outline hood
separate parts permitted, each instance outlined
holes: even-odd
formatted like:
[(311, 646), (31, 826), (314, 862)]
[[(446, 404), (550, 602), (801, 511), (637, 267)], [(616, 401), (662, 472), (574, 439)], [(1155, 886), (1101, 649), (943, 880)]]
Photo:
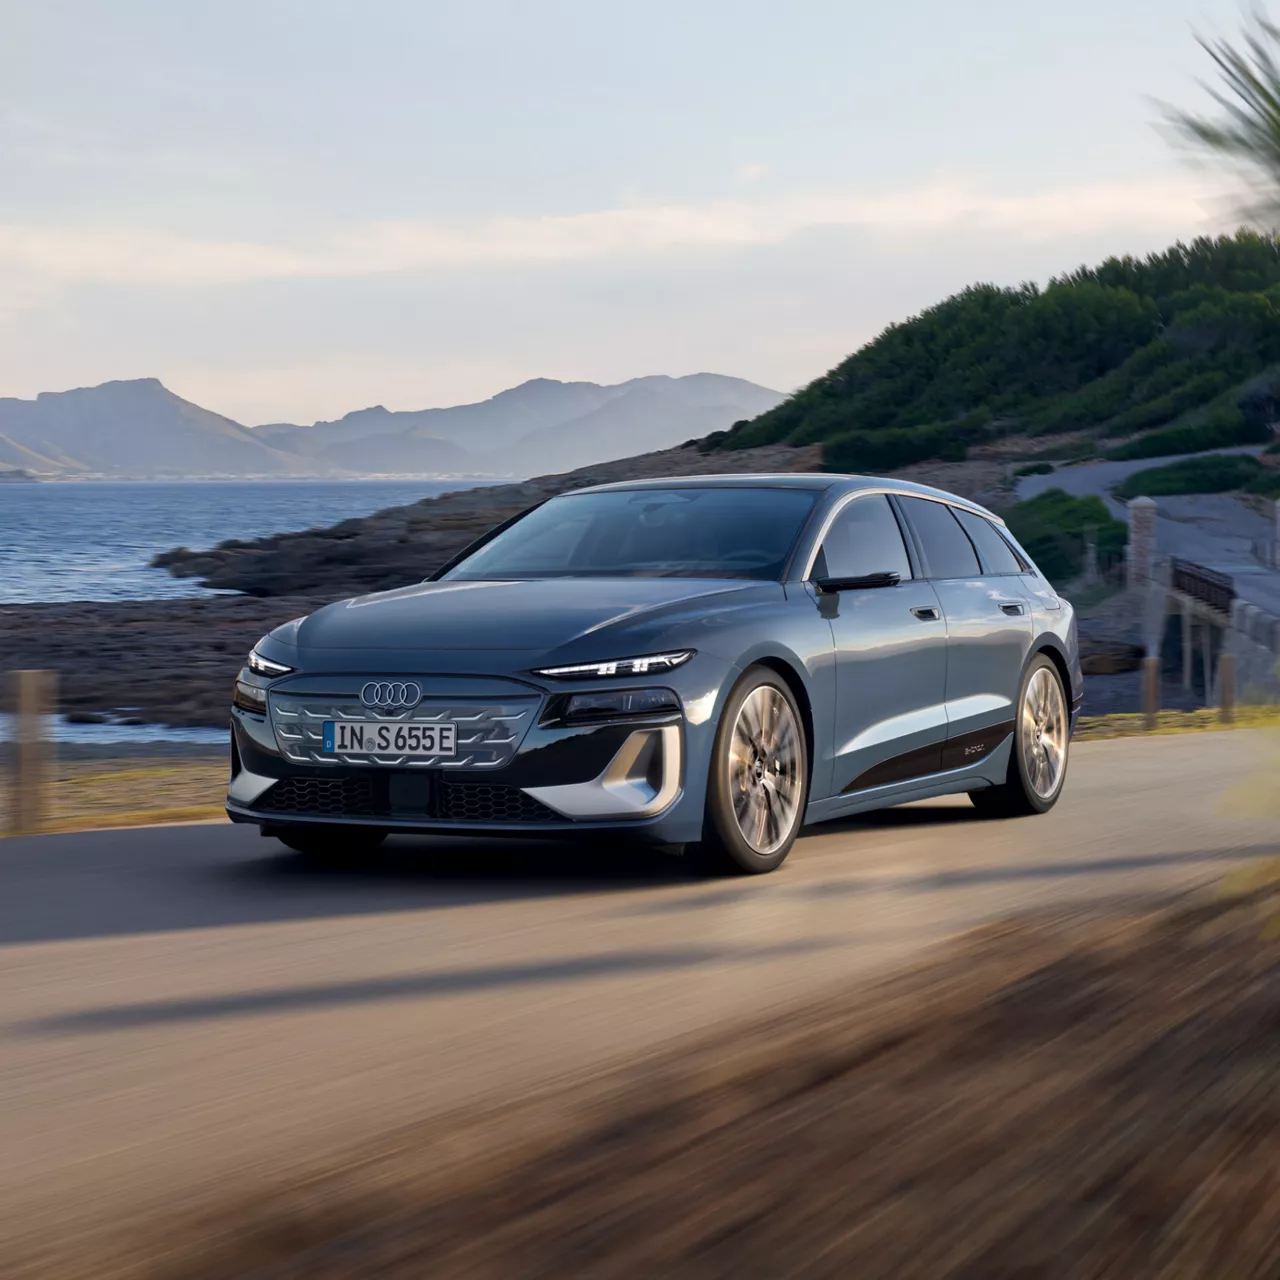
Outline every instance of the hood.
[[(514, 581), (441, 581), (353, 599), (322, 608), (299, 624), (294, 640), (301, 652), (311, 649), (437, 651), (550, 651), (602, 632), (635, 631), (651, 638), (682, 617), (700, 618), (717, 609), (745, 604), (754, 595), (774, 599), (782, 593), (781, 584), (752, 581), (663, 578), (567, 578)], [(609, 650), (613, 639), (601, 636), (601, 653)]]

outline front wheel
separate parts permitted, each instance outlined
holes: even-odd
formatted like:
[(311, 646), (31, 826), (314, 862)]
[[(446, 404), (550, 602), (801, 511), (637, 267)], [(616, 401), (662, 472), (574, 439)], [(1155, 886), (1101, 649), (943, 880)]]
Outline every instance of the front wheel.
[(1057, 668), (1049, 658), (1039, 654), (1027, 668), (1020, 692), (1014, 742), (1005, 783), (969, 793), (973, 805), (983, 815), (993, 817), (1013, 817), (1047, 812), (1058, 801), (1065, 780), (1070, 730), (1066, 698)]
[(786, 859), (802, 824), (807, 800), (808, 778), (807, 744), (800, 711), (787, 684), (765, 667), (750, 669), (733, 689), (723, 710), (714, 743), (709, 779), (702, 851), (710, 870), (755, 874), (774, 870)]

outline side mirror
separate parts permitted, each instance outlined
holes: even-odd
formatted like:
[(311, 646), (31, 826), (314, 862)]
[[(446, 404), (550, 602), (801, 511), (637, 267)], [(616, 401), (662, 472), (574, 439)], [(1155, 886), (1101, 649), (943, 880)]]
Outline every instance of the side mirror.
[(849, 577), (826, 577), (817, 579), (814, 584), (820, 593), (830, 594), (848, 590), (881, 588), (895, 586), (901, 582), (900, 575), (895, 572), (881, 572), (866, 575)]

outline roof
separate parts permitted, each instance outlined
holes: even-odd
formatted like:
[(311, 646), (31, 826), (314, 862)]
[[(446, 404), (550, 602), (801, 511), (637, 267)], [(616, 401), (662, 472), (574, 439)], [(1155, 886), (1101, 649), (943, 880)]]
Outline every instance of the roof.
[(897, 478), (823, 473), (729, 473), (721, 474), (642, 478), (586, 487), (569, 493), (580, 493), (692, 487), (757, 488), (761, 487), (829, 491), (840, 497), (863, 489), (878, 490), (943, 499), (974, 511), (1003, 524), (1003, 520), (978, 503), (942, 489)]
[(734, 473), (641, 478), (590, 486), (572, 491), (577, 493), (618, 491), (660, 488), (696, 487), (757, 488), (761, 487), (818, 490), (828, 489), (846, 477), (819, 473)]

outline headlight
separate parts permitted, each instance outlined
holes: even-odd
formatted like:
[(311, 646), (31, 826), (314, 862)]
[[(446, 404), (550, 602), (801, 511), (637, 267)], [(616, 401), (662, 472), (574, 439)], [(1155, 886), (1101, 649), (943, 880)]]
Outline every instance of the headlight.
[(563, 702), (559, 717), (564, 722), (579, 722), (611, 719), (621, 717), (668, 714), (680, 711), (680, 701), (673, 690), (662, 688), (642, 688), (563, 695), (553, 701)]
[(693, 650), (677, 651), (601, 662), (571, 665), (533, 670), (535, 675), (554, 678), (575, 679), (639, 676), (669, 671), (688, 661), (695, 654)]
[(273, 661), (262, 656), (255, 647), (248, 656), (247, 664), (251, 671), (259, 675), (270, 677), (278, 676), (290, 673), (294, 668)]
[(236, 680), (234, 685), (233, 704), (236, 708), (255, 714), (263, 715), (266, 711), (267, 695), (265, 689)]

